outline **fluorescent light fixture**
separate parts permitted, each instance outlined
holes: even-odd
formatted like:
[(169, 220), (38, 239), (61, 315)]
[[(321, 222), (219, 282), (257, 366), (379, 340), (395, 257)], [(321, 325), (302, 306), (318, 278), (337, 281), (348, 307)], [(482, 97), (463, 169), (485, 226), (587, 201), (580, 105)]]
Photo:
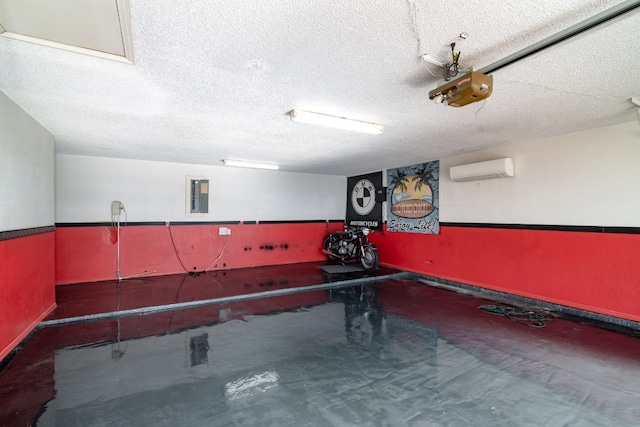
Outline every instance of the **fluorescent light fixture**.
[(342, 117), (335, 116), (299, 110), (293, 110), (289, 113), (291, 120), (303, 123), (313, 124), (336, 128), (372, 134), (379, 134), (383, 132), (385, 127), (381, 125), (349, 119)]
[(224, 159), (222, 161), (226, 166), (230, 166), (252, 168), (264, 169), (275, 170), (279, 170), (279, 164), (270, 163), (258, 162), (238, 160)]

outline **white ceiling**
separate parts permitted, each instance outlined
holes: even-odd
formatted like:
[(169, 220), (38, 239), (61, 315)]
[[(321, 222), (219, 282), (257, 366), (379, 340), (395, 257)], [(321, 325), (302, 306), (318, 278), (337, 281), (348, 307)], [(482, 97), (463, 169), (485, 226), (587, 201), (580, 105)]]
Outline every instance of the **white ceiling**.
[[(57, 153), (220, 165), (223, 157), (280, 163), (283, 170), (349, 176), (436, 159), (444, 156), (638, 119), (631, 97), (640, 97), (640, 8), (493, 73), (493, 94), (485, 101), (458, 108), (436, 105), (428, 99), (428, 92), (442, 82), (438, 67), (422, 61), (419, 55), (427, 53), (449, 61), (451, 53), (448, 44), (464, 31), (469, 37), (457, 44), (461, 67), (481, 68), (623, 2), (603, 0), (542, 0), (535, 2), (484, 0), (335, 0), (331, 1), (131, 0), (129, 4), (134, 63), (120, 62), (0, 36), (0, 89), (54, 134)], [(292, 122), (287, 114), (293, 108), (320, 112), (383, 124), (387, 127), (382, 135), (367, 135)], [(13, 0), (0, 0), (0, 17), (6, 16)], [(115, 0), (92, 0), (113, 5)], [(73, 14), (57, 14), (74, 21)]]

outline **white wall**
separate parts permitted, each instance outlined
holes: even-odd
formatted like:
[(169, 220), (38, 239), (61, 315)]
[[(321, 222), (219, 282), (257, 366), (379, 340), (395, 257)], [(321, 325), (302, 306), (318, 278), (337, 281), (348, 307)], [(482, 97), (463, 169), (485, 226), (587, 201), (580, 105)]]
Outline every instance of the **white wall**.
[[(127, 220), (133, 222), (174, 221), (213, 221), (326, 220), (344, 219), (346, 208), (346, 177), (235, 168), (230, 167), (66, 155), (58, 154), (56, 158), (56, 202), (55, 219), (56, 223), (75, 222), (103, 222), (111, 220), (110, 206), (112, 201), (119, 200), (124, 204), (127, 214)], [(196, 217), (186, 216), (186, 176), (200, 176), (210, 180), (209, 213)]]
[(54, 140), (51, 134), (3, 93), (0, 91), (0, 231), (14, 230), (54, 225)]
[[(440, 160), (440, 221), (448, 222), (640, 227), (640, 123), (636, 121), (619, 125), (444, 158)], [(241, 169), (224, 167), (64, 155), (56, 155), (56, 222), (101, 222), (110, 220), (110, 203), (118, 199), (125, 205), (129, 221), (165, 221), (306, 220), (345, 219), (346, 177)], [(449, 167), (492, 159), (512, 156), (515, 160), (516, 177), (457, 183), (449, 179)], [(210, 213), (200, 218), (190, 218), (185, 216), (185, 179), (186, 175), (201, 175), (211, 180)]]
[[(640, 227), (640, 123), (635, 121), (620, 125), (518, 144), (445, 158), (440, 161), (440, 221), (448, 222), (609, 226)], [(493, 159), (511, 156), (515, 161), (515, 178), (510, 178), (465, 182), (452, 182), (449, 177), (449, 167)]]

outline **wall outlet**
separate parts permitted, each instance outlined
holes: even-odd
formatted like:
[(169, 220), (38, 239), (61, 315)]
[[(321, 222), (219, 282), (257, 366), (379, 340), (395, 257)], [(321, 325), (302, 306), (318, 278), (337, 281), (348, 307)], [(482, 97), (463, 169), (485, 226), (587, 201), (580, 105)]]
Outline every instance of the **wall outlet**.
[(219, 235), (230, 235), (231, 233), (231, 229), (227, 227), (219, 227)]
[(111, 205), (111, 214), (114, 215), (120, 215), (122, 210), (124, 209), (124, 205), (119, 201), (113, 201)]

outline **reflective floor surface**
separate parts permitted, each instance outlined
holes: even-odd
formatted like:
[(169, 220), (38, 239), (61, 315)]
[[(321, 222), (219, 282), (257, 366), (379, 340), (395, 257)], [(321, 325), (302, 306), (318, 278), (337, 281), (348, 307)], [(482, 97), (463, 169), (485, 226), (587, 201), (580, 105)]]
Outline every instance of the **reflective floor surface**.
[[(358, 272), (326, 273), (316, 264), (302, 264), (193, 276), (174, 276), (116, 283), (112, 282), (65, 286), (58, 289), (59, 307), (49, 318), (50, 326), (40, 328), (0, 371), (0, 426), (403, 426), (639, 426), (640, 415), (640, 339), (635, 336), (561, 318), (527, 307), (521, 311), (537, 316), (504, 316), (494, 309), (506, 304), (435, 287), (392, 270), (379, 270), (374, 277)], [(135, 310), (156, 306), (168, 307), (163, 311), (134, 315)], [(208, 300), (206, 305), (184, 308), (173, 305)], [(233, 294), (254, 296), (241, 300), (225, 299)], [(105, 318), (80, 319), (94, 313), (103, 313)]]

